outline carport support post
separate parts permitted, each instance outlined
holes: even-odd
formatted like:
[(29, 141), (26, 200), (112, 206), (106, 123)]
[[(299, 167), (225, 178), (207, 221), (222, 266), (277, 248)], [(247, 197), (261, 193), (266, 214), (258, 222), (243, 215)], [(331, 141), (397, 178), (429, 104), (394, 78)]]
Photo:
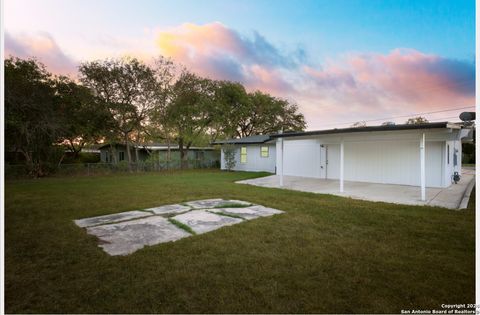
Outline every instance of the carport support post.
[[(277, 160), (278, 164), (277, 169), (277, 173), (279, 176), (279, 184), (281, 188), (283, 185), (283, 138), (281, 137), (280, 136), (277, 140)], [(280, 129), (279, 134), (281, 134), (284, 132), (281, 130)]]
[(344, 141), (342, 140), (340, 144), (340, 192), (344, 193)]
[(425, 175), (425, 133), (422, 133), (422, 135), (420, 141), (420, 173), (421, 193), (421, 200), (424, 201), (426, 200), (426, 189), (425, 184), (426, 186)]

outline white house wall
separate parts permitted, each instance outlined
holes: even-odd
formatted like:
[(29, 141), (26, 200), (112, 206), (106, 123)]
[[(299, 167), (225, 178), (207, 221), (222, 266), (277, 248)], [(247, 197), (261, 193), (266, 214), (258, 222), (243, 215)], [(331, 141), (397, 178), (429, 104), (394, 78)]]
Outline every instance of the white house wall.
[[(249, 145), (244, 145), (247, 149), (247, 163), (240, 163), (240, 152), (242, 145), (235, 145), (235, 166), (232, 170), (241, 171), (252, 171), (256, 172), (261, 171), (275, 173), (276, 161), (276, 153), (275, 144), (253, 144)], [(261, 146), (269, 146), (269, 157), (261, 157)], [(225, 164), (225, 158), (224, 151), (222, 148), (221, 155), (221, 169), (224, 170), (226, 169)]]
[[(344, 140), (344, 179), (348, 181), (354, 181), (393, 184), (411, 185), (420, 186), (420, 153), (419, 148), (421, 131), (409, 132), (363, 133), (352, 135), (338, 135), (320, 136), (308, 139), (293, 139), (285, 138), (284, 145), (284, 175), (321, 178), (338, 179), (340, 171), (340, 141)], [(453, 172), (453, 158), (454, 142), (444, 139), (454, 139), (456, 135), (444, 130), (427, 131), (426, 154), (426, 187), (446, 187), (450, 185), (450, 179)], [(320, 147), (322, 143), (327, 149), (327, 155), (326, 176), (320, 172)], [(450, 144), (450, 170), (446, 164), (446, 142)]]
[(284, 141), (284, 175), (307, 177), (319, 177), (320, 171), (320, 143), (316, 138), (311, 140), (288, 140)]

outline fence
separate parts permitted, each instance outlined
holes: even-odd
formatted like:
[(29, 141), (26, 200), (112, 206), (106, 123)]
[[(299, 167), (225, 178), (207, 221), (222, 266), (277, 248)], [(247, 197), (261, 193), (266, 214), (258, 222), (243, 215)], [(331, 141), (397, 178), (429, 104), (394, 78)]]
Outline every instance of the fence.
[[(162, 161), (148, 162), (130, 163), (123, 161), (117, 164), (107, 163), (87, 163), (65, 164), (60, 164), (51, 175), (56, 176), (84, 176), (110, 174), (133, 172), (157, 172), (182, 169), (196, 169), (219, 168), (219, 160), (186, 160), (182, 162), (178, 160), (173, 160), (171, 161)], [(5, 164), (5, 178), (10, 179), (21, 178), (28, 177), (28, 168), (24, 165), (19, 165)]]

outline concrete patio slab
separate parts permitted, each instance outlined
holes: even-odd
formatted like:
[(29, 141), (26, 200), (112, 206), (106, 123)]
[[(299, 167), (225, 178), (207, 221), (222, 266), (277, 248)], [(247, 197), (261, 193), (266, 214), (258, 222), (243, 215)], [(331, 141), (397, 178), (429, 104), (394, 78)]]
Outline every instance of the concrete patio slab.
[(190, 234), (174, 225), (164, 218), (159, 216), (151, 216), (151, 217), (119, 223), (91, 227), (87, 228), (87, 233), (97, 236), (101, 242), (99, 246), (110, 255), (125, 255), (130, 254), (144, 247), (177, 240), (186, 237), (190, 236)]
[(156, 214), (160, 215), (165, 214), (180, 213), (188, 211), (193, 209), (191, 207), (178, 204), (174, 204), (170, 205), (167, 205), (163, 206), (144, 209), (144, 211), (150, 211)]
[[(222, 227), (239, 223), (260, 217), (283, 213), (282, 211), (253, 204), (249, 202), (240, 200), (206, 199), (189, 202), (193, 207), (179, 204), (174, 204), (145, 209), (141, 211), (132, 211), (78, 220), (74, 221), (79, 227), (86, 227), (87, 233), (96, 236), (100, 241), (100, 247), (110, 255), (128, 255), (143, 247), (176, 240), (193, 235), (172, 223), (161, 215), (176, 215), (172, 219), (188, 226), (196, 233), (200, 234), (215, 230)], [(229, 208), (218, 208), (219, 205), (225, 205)], [(202, 206), (202, 210), (192, 208)]]
[(171, 219), (173, 219), (190, 227), (194, 231), (199, 234), (200, 234), (212, 231), (222, 227), (231, 225), (243, 222), (242, 219), (219, 215), (209, 212), (205, 210), (195, 210), (190, 212), (189, 212), (175, 216)]
[(217, 206), (224, 201), (223, 200), (223, 199), (218, 198), (216, 199), (212, 199), (198, 200), (184, 203), (187, 205), (193, 208), (193, 209), (212, 208), (216, 207)]
[(356, 182), (344, 181), (344, 193), (339, 192), (339, 181), (335, 180), (289, 176), (284, 176), (284, 185), (280, 188), (279, 181), (279, 176), (275, 175), (260, 178), (238, 181), (237, 183), (264, 187), (290, 189), (300, 191), (324, 194), (329, 194), (363, 200), (387, 202), (391, 203), (413, 205), (428, 205), (456, 209), (458, 208), (462, 200), (470, 182), (475, 180), (474, 172), (463, 171), (461, 181), (457, 184), (453, 184), (447, 188), (426, 188), (426, 201), (421, 201), (421, 196), (420, 187), (413, 186)]
[(239, 208), (216, 208), (207, 211), (217, 213), (222, 213), (239, 216), (243, 218), (248, 220), (255, 219), (259, 217), (263, 217), (270, 216), (277, 214), (283, 213), (283, 211), (258, 205), (254, 206)]
[(100, 216), (82, 219), (76, 220), (73, 222), (80, 227), (89, 227), (103, 224), (107, 224), (134, 219), (144, 217), (151, 216), (152, 213), (141, 211), (129, 211), (113, 214)]
[(249, 202), (240, 200), (230, 199), (231, 200), (226, 200), (225, 203), (230, 204), (237, 204), (239, 205), (250, 206), (255, 204)]

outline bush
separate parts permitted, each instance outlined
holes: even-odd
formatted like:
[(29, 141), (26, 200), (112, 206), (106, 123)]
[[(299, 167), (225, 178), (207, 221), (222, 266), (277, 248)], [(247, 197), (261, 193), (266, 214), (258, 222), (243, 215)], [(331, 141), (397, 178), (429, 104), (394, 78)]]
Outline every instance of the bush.
[(233, 145), (225, 145), (223, 148), (224, 153), (225, 167), (228, 171), (230, 171), (234, 168), (236, 164), (235, 157), (235, 146)]

